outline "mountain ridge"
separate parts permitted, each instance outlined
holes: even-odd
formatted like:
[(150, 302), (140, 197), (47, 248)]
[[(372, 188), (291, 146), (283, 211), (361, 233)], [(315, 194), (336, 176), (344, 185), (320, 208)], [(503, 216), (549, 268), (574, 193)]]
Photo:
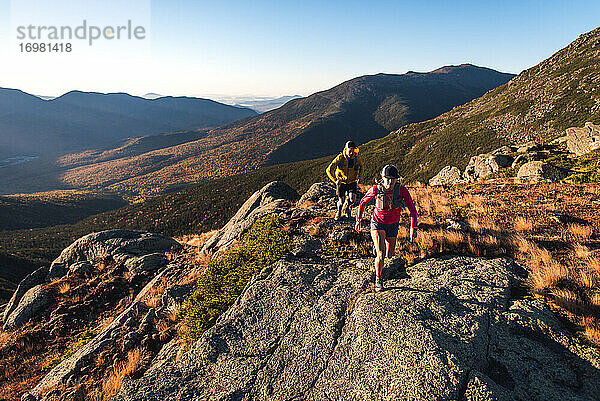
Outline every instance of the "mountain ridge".
[[(170, 147), (150, 151), (134, 157), (94, 162), (94, 157), (84, 157), (89, 165), (70, 166), (70, 160), (83, 160), (79, 155), (65, 156), (61, 162), (61, 173), (55, 178), (68, 187), (109, 190), (136, 197), (141, 193), (143, 197), (159, 193), (166, 188), (180, 187), (204, 179), (209, 179), (242, 173), (262, 166), (309, 158), (337, 151), (346, 140), (353, 139), (358, 143), (384, 136), (391, 130), (413, 120), (426, 119), (464, 102), (508, 80), (512, 75), (470, 65), (453, 67), (453, 73), (433, 74), (425, 73), (419, 76), (390, 74), (361, 76), (307, 97), (291, 100), (281, 107), (259, 115), (247, 117), (208, 131), (203, 138)], [(472, 76), (474, 84), (468, 84)]]
[(156, 99), (146, 99), (124, 93), (110, 93), (88, 92), (73, 90), (53, 99), (45, 100), (17, 89), (0, 88), (0, 145), (2, 145), (2, 155), (55, 155), (109, 144), (115, 141), (138, 135), (183, 129), (210, 128), (240, 118), (256, 114), (253, 110), (221, 104), (209, 99), (185, 97), (164, 97)]
[[(573, 42), (537, 65), (523, 71), (509, 82), (490, 91), (482, 96), (428, 121), (410, 124), (392, 132), (388, 136), (373, 141), (363, 146), (363, 155), (374, 160), (376, 165), (384, 165), (393, 160), (399, 166), (402, 176), (409, 180), (428, 180), (446, 165), (454, 165), (464, 169), (472, 155), (486, 152), (504, 145), (518, 144), (533, 140), (543, 143), (564, 135), (566, 128), (583, 126), (587, 122), (600, 123), (600, 66), (596, 61), (600, 56), (600, 27), (580, 36)], [(376, 167), (369, 170), (369, 177), (376, 175)]]

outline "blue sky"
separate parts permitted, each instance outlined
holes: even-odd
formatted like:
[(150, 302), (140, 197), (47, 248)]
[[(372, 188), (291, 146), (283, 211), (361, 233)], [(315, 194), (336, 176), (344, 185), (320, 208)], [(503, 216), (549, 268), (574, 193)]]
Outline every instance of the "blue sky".
[[(307, 95), (360, 75), (382, 72), (403, 73), (409, 70), (429, 71), (444, 65), (470, 63), (515, 73), (538, 63), (569, 43), (579, 35), (600, 26), (600, 1), (303, 1), (167, 1), (129, 0), (80, 1), (77, 8), (67, 1), (0, 0), (0, 86), (17, 88), (37, 94), (58, 95), (72, 89), (92, 90), (104, 92), (123, 91), (135, 94), (155, 92), (167, 95), (201, 96), (210, 94), (275, 96), (289, 94)], [(120, 23), (128, 19), (145, 26), (148, 34), (144, 41), (99, 42), (91, 46), (77, 42), (72, 54), (24, 54), (19, 51), (14, 24), (78, 24), (85, 18), (101, 26)]]

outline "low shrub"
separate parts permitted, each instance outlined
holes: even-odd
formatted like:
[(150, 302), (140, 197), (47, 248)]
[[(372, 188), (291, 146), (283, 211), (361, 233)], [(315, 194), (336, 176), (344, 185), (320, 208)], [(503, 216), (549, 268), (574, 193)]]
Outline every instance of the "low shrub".
[(241, 293), (254, 274), (283, 256), (290, 247), (291, 241), (289, 237), (283, 230), (282, 224), (277, 216), (268, 216), (256, 222), (246, 234), (239, 247), (228, 252), (210, 261), (205, 271), (197, 281), (197, 288), (189, 298), (183, 304), (178, 314), (178, 319), (182, 321), (183, 336), (185, 340), (192, 341), (197, 339), (216, 322), (217, 318), (229, 308)]

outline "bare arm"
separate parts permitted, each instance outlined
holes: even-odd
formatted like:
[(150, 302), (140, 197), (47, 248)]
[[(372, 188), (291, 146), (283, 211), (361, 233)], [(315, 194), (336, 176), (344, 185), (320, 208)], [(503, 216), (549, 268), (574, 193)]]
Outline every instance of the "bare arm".
[(361, 201), (356, 216), (357, 221), (361, 221), (363, 213), (366, 206), (372, 199), (374, 199), (377, 194), (377, 186), (375, 185), (369, 189)]
[(417, 211), (413, 200), (408, 190), (403, 186), (401, 186), (400, 191), (401, 196), (405, 202), (407, 207), (410, 212), (410, 236), (411, 242), (416, 236), (417, 224)]

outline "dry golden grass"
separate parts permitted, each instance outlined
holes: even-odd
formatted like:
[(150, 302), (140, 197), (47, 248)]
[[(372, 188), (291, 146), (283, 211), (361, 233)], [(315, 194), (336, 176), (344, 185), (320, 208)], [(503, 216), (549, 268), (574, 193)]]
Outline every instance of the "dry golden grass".
[(526, 261), (530, 270), (530, 274), (528, 278), (529, 285), (533, 292), (538, 293), (543, 293), (548, 289), (556, 285), (559, 281), (567, 276), (567, 268), (555, 260), (548, 250), (540, 247), (532, 241), (526, 239), (521, 236), (517, 236), (513, 241), (516, 253), (522, 260)]
[(174, 238), (183, 245), (186, 245), (198, 248), (201, 248), (218, 230), (213, 230), (204, 233), (191, 235), (185, 235), (180, 237)]
[(301, 209), (306, 209), (308, 208), (316, 205), (316, 203), (312, 201), (306, 201), (301, 204), (297, 206)]
[(590, 297), (590, 301), (592, 305), (596, 307), (600, 307), (600, 292), (596, 292)]
[(195, 270), (191, 271), (184, 276), (184, 277), (177, 283), (182, 285), (189, 284), (196, 282), (202, 273), (199, 269), (193, 269)]
[(588, 262), (588, 269), (592, 271), (599, 272), (600, 272), (600, 261), (599, 259), (594, 257), (595, 258), (590, 258)]
[(165, 316), (169, 321), (174, 323), (178, 321), (177, 312), (179, 311), (175, 310), (167, 310), (164, 312)]
[(486, 227), (485, 226), (477, 216), (473, 215), (467, 219), (467, 223), (471, 231), (472, 231), (479, 234), (483, 232)]
[(418, 220), (419, 224), (423, 224), (431, 226), (437, 224), (437, 220), (431, 216), (419, 216)]
[[(504, 189), (496, 194), (516, 194), (518, 209), (522, 214), (514, 216), (515, 202), (509, 196), (505, 199), (500, 196), (496, 198), (463, 192), (452, 194), (452, 188), (445, 194), (437, 188), (416, 188), (415, 195), (421, 227), (416, 243), (412, 246), (402, 246), (398, 253), (410, 263), (441, 253), (454, 253), (484, 256), (509, 256), (519, 260), (528, 266), (529, 274), (527, 282), (531, 292), (544, 298), (580, 326), (590, 340), (600, 345), (600, 319), (598, 315), (600, 295), (600, 259), (595, 245), (593, 250), (588, 247), (588, 243), (594, 243), (594, 226), (583, 224), (570, 224), (566, 227), (556, 222), (537, 225), (538, 219), (551, 210), (587, 219), (594, 219), (587, 211), (581, 215), (575, 214), (572, 208), (589, 204), (589, 200), (579, 199), (579, 191), (551, 184), (546, 188), (534, 188), (531, 192), (538, 200), (528, 198), (529, 194), (524, 189), (532, 187), (517, 187), (509, 192)], [(467, 223), (467, 229), (462, 231), (444, 231), (445, 221), (448, 217)], [(562, 209), (546, 194), (552, 191), (564, 191), (565, 204)], [(551, 243), (561, 241), (565, 244), (554, 247), (552, 252), (540, 245), (545, 239)], [(600, 193), (600, 186), (591, 189)]]
[(420, 213), (424, 215), (431, 215), (433, 210), (433, 206), (432, 202), (431, 197), (428, 193), (417, 198), (416, 203), (417, 203), (417, 207)]
[(586, 305), (582, 302), (579, 296), (574, 292), (570, 290), (562, 289), (553, 289), (550, 293), (553, 298), (553, 302), (564, 310), (572, 314), (579, 315), (583, 315), (586, 309)]
[(568, 234), (573, 238), (577, 240), (586, 240), (592, 237), (593, 231), (592, 227), (580, 224), (574, 223), (570, 223), (567, 230)]
[(532, 231), (533, 231), (533, 227), (534, 225), (532, 220), (525, 217), (520, 216), (515, 219), (514, 224), (514, 230), (518, 232), (523, 232), (528, 233)]
[(165, 337), (168, 332), (173, 328), (173, 326), (172, 322), (167, 322), (163, 320), (159, 320), (156, 325), (156, 327), (161, 337)]
[(131, 293), (126, 297), (122, 298), (118, 303), (116, 307), (117, 314), (118, 313), (119, 313), (125, 309), (128, 305), (130, 305), (134, 298), (134, 294), (132, 293)]
[(489, 234), (481, 237), (483, 238), (481, 239), (483, 243), (486, 247), (495, 247), (499, 245), (499, 241), (497, 237)]
[(449, 218), (453, 216), (453, 212), (451, 207), (448, 205), (441, 205), (436, 208), (436, 210), (437, 214), (442, 218), (444, 219)]
[(323, 230), (321, 227), (317, 226), (312, 226), (308, 232), (309, 235), (312, 236), (322, 236), (324, 231)]
[(212, 258), (211, 254), (206, 252), (199, 249), (198, 250), (194, 256), (195, 265), (198, 266), (206, 267)]
[(162, 300), (161, 296), (154, 296), (152, 297), (146, 297), (146, 300), (145, 298), (144, 302), (148, 307), (152, 308), (156, 308), (160, 306)]
[(600, 328), (596, 325), (591, 325), (591, 324), (585, 326), (585, 336), (592, 342), (596, 344), (600, 344)]
[(60, 294), (64, 294), (70, 291), (71, 288), (71, 284), (68, 282), (64, 282), (60, 284), (58, 288), (58, 291)]
[(11, 333), (3, 331), (0, 331), (0, 348), (8, 344), (13, 337), (13, 336)]
[(592, 270), (588, 268), (583, 268), (578, 271), (578, 276), (576, 279), (582, 286), (588, 289), (592, 289), (600, 287), (600, 272)]
[(119, 363), (117, 365), (107, 379), (102, 384), (102, 400), (110, 400), (121, 388), (124, 380), (133, 374), (144, 364), (147, 357), (146, 353), (140, 348), (136, 348), (128, 353), (127, 360)]
[(590, 257), (591, 255), (590, 249), (584, 245), (580, 244), (581, 243), (577, 243), (573, 246), (574, 250), (574, 257), (580, 259), (585, 259)]

